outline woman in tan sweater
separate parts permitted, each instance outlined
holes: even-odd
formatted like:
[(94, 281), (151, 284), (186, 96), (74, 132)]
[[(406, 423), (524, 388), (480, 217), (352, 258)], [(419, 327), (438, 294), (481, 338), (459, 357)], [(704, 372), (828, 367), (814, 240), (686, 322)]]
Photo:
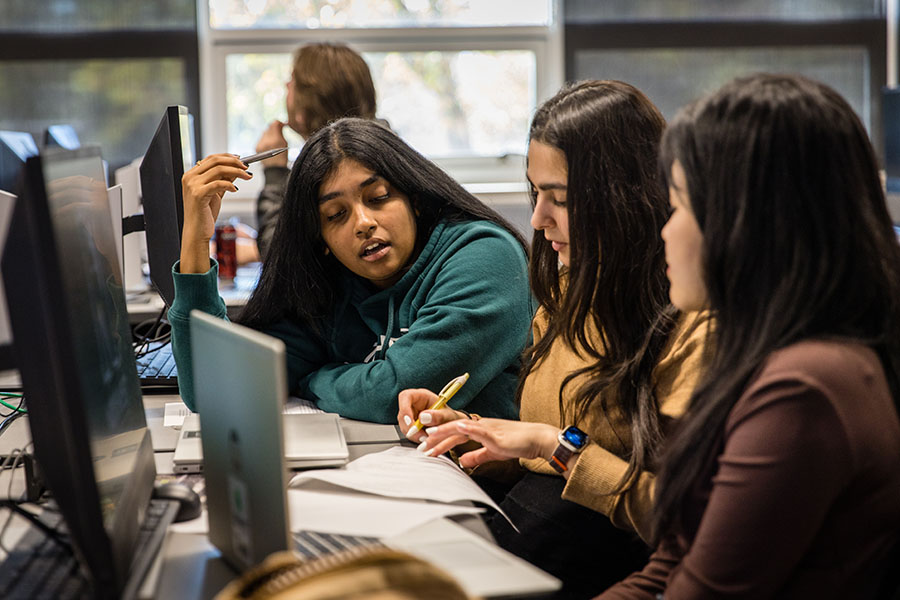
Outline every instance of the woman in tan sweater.
[[(517, 533), (502, 519), (493, 519), (490, 525), (498, 543), (564, 580), (561, 597), (576, 598), (593, 594), (646, 559), (647, 548), (638, 537), (648, 538), (656, 453), (672, 419), (682, 414), (700, 371), (707, 321), (698, 313), (679, 314), (669, 305), (663, 246), (658, 234), (667, 216), (666, 194), (658, 175), (656, 157), (665, 119), (641, 91), (619, 81), (587, 81), (564, 89), (538, 109), (531, 125), (527, 175), (532, 188), (534, 237), (530, 270), (532, 289), (541, 306), (533, 322), (533, 343), (526, 352), (518, 393), (521, 421), (470, 418), (461, 410), (428, 411), (436, 396), (425, 389), (401, 392), (399, 423), (405, 430), (417, 417), (429, 425), (424, 433), (410, 432), (425, 453), (442, 453), (471, 438), (483, 446), (461, 456), (461, 464), (470, 468), (495, 460), (520, 459), (521, 468), (511, 486), (487, 485), (519, 528)], [(561, 430), (574, 425), (588, 440), (580, 451), (553, 459)]]

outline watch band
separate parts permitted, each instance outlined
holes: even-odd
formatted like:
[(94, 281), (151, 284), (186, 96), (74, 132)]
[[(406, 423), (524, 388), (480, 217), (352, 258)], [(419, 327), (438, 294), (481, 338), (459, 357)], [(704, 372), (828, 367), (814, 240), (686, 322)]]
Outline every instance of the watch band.
[(575, 452), (560, 443), (548, 461), (551, 467), (559, 473), (563, 473), (568, 470), (567, 465), (568, 461)]
[(548, 460), (551, 467), (559, 473), (565, 473), (568, 469), (567, 463), (573, 455), (579, 453), (587, 444), (589, 436), (575, 426), (570, 426), (559, 433), (558, 438), (559, 444), (553, 454)]

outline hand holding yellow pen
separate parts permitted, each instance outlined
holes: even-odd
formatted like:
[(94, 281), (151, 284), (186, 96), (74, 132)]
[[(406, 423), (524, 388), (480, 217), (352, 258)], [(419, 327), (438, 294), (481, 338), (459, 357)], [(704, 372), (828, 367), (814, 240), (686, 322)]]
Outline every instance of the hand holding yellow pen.
[[(470, 376), (467, 372), (462, 375), (455, 378), (446, 384), (439, 394), (437, 400), (428, 410), (438, 410), (444, 407), (447, 403), (466, 382)], [(423, 426), (418, 418), (405, 435), (408, 437), (421, 430)]]

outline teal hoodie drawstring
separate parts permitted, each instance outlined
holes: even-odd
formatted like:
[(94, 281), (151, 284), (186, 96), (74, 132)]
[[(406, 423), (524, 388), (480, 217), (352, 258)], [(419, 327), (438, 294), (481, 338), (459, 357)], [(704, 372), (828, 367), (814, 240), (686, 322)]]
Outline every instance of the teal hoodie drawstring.
[(379, 358), (384, 359), (388, 348), (390, 344), (391, 337), (393, 330), (395, 317), (394, 314), (395, 298), (394, 294), (389, 294), (388, 311), (388, 316), (387, 327), (384, 336), (380, 353)]

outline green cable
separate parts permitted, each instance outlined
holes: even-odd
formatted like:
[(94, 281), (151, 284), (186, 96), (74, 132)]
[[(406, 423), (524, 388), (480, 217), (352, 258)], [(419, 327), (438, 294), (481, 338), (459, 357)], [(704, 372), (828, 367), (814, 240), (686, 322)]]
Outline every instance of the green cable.
[[(8, 403), (3, 400), (0, 400), (0, 404), (10, 409), (18, 412), (25, 413), (27, 414), (27, 410), (15, 406)], [(20, 394), (19, 397), (21, 397)]]
[(3, 391), (0, 391), (0, 397), (6, 397), (19, 398), (23, 397), (23, 394), (19, 393)]

